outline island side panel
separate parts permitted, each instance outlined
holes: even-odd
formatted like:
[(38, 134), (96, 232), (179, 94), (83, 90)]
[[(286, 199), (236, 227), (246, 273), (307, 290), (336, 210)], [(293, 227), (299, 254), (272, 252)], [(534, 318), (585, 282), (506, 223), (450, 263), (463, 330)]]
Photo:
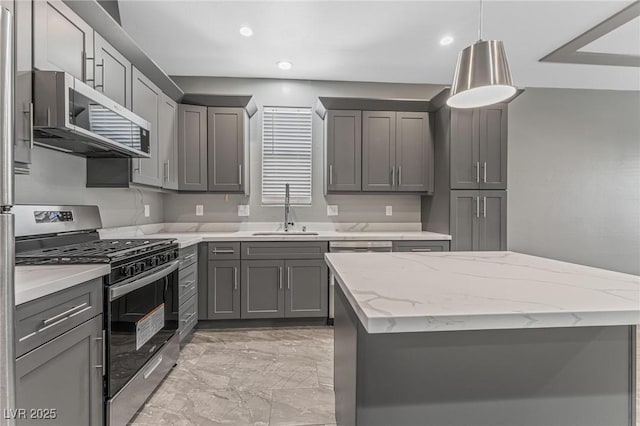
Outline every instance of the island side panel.
[[(634, 414), (632, 362), (634, 353), (632, 334), (635, 330), (630, 326), (466, 331), (444, 332), (369, 334), (358, 323), (356, 411), (357, 425), (375, 426), (452, 425), (496, 426), (501, 425), (538, 426), (542, 424), (550, 426), (578, 425), (583, 426), (629, 426), (633, 424)], [(345, 393), (340, 388), (343, 383), (336, 378), (336, 401)], [(336, 327), (342, 327), (341, 321), (336, 316)], [(343, 350), (336, 347), (336, 355)], [(341, 294), (341, 304), (346, 301)]]
[(340, 288), (336, 284), (334, 295), (334, 380), (336, 421), (339, 426), (356, 426), (356, 388), (358, 331), (359, 321)]

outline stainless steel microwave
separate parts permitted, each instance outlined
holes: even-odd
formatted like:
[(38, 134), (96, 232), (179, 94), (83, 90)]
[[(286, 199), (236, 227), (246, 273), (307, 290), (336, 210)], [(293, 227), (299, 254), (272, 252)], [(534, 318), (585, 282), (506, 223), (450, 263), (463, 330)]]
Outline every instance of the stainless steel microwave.
[(150, 123), (91, 87), (67, 73), (52, 71), (34, 71), (33, 78), (34, 100), (33, 117), (33, 138), (36, 144), (62, 151), (88, 157), (116, 157), (149, 158)]

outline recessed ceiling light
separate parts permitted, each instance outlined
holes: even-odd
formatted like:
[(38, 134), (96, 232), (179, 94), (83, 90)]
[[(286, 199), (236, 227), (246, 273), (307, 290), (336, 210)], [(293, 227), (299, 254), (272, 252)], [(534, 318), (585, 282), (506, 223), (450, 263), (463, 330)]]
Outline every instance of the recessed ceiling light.
[(454, 39), (452, 36), (444, 36), (440, 41), (440, 45), (445, 46), (450, 45), (452, 42), (453, 44)]
[(253, 35), (253, 31), (250, 27), (246, 26), (242, 26), (239, 31), (242, 36), (246, 37), (250, 37)]
[(278, 68), (279, 68), (282, 70), (290, 70), (292, 67), (292, 63), (288, 61), (279, 61), (277, 64)]

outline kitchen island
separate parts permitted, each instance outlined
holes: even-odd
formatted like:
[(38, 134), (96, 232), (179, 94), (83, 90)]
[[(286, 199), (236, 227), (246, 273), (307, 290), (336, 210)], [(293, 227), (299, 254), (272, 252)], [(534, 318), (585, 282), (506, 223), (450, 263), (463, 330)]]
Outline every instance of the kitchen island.
[(452, 252), (448, 253), (406, 253), (326, 254), (326, 260), (336, 280), (335, 333), (335, 372), (336, 416), (339, 425), (486, 425), (607, 426), (635, 424), (635, 327), (640, 321), (640, 277), (510, 252)]

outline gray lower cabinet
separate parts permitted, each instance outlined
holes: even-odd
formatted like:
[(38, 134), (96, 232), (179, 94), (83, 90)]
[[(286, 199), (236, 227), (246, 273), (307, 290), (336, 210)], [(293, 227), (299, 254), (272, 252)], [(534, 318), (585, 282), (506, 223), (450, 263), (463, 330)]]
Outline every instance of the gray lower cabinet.
[(450, 242), (446, 240), (440, 241), (393, 241), (393, 252), (437, 252), (450, 251)]
[(451, 251), (497, 251), (506, 249), (506, 208), (507, 196), (506, 191), (451, 191), (451, 198), (450, 221), (452, 240)]
[(162, 92), (159, 111), (159, 145), (162, 168), (162, 187), (166, 189), (176, 190), (179, 188), (178, 181), (178, 108), (177, 103), (163, 93)]
[[(103, 353), (102, 315), (99, 315), (20, 357), (16, 361), (16, 404), (18, 408), (26, 409), (27, 418), (16, 421), (19, 426), (32, 425), (86, 425), (97, 426), (103, 423), (102, 375)], [(46, 420), (46, 415), (52, 417)]]
[(285, 260), (286, 278), (285, 305), (285, 317), (291, 318), (300, 317), (326, 317), (328, 310), (328, 273), (327, 266), (324, 260), (303, 260)]
[(39, 70), (48, 70), (63, 71), (82, 81), (92, 85), (94, 78), (93, 62), (94, 58), (94, 30), (61, 0), (41, 0), (33, 2), (33, 67)]
[(351, 110), (329, 110), (326, 119), (326, 157), (325, 168), (327, 192), (354, 191), (362, 191), (362, 112)]
[[(207, 319), (237, 319), (241, 317), (240, 270), (241, 265), (239, 260), (209, 260), (207, 291)], [(250, 304), (246, 306), (250, 309)]]
[(150, 149), (150, 158), (143, 159), (139, 158), (132, 159), (132, 182), (140, 184), (158, 187), (162, 187), (162, 170), (160, 158), (159, 139), (159, 109), (163, 95), (159, 88), (133, 66), (132, 68), (132, 97), (131, 108), (134, 113), (139, 115), (150, 123), (150, 135), (149, 139)]
[(14, 44), (15, 86), (14, 96), (15, 108), (15, 118), (14, 153), (15, 169), (17, 173), (28, 173), (31, 162), (31, 154), (33, 146), (32, 133), (33, 108), (32, 97), (32, 3), (28, 1), (14, 1), (13, 5), (14, 19)]
[(208, 187), (208, 175), (207, 168), (208, 164), (207, 127), (207, 107), (181, 104), (178, 107), (178, 189), (182, 191), (207, 191)]
[(362, 116), (363, 125), (362, 136), (363, 143), (362, 186), (363, 191), (393, 191), (396, 186), (396, 161), (395, 156), (396, 134), (396, 112), (390, 111), (363, 111)]
[(94, 33), (94, 40), (95, 64), (95, 88), (103, 93), (111, 99), (121, 105), (129, 108), (131, 101), (131, 74), (132, 66), (130, 62), (103, 38), (98, 33)]
[(197, 323), (198, 319), (198, 294), (199, 284), (198, 253), (198, 246), (194, 245), (180, 250), (180, 259), (178, 278), (179, 278), (178, 289), (179, 317), (178, 333), (180, 342), (183, 342), (193, 329)]
[(249, 260), (247, 261), (242, 261), (241, 282), (241, 318), (283, 318), (285, 314), (284, 275), (284, 260)]
[(459, 109), (452, 109), (450, 113), (450, 156), (450, 177), (451, 189), (507, 189), (507, 104), (498, 104), (487, 108), (469, 110)]
[(248, 166), (245, 162), (245, 143), (248, 139), (248, 118), (243, 108), (208, 107), (207, 112), (208, 176), (208, 192), (245, 192), (245, 188), (248, 187)]

